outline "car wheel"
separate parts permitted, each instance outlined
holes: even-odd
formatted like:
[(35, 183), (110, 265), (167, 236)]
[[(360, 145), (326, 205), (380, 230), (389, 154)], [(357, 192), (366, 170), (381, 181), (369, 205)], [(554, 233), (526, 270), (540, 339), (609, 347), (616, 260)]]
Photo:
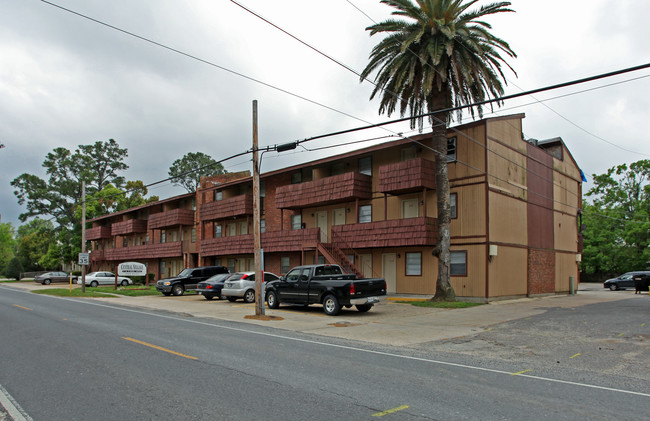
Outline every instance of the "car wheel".
[(128, 285), (128, 281), (124, 280), (121, 282), (121, 286), (126, 287)]
[(235, 302), (237, 298), (235, 297), (229, 297), (231, 296), (227, 297), (228, 301), (231, 302)]
[(203, 295), (206, 300), (213, 300), (214, 296), (213, 295), (205, 294)]
[(182, 296), (184, 292), (184, 291), (183, 287), (179, 285), (175, 285), (172, 289), (172, 294), (175, 296)]
[(341, 307), (336, 297), (332, 295), (327, 295), (323, 301), (323, 308), (325, 313), (330, 316), (335, 316), (341, 311)]
[(244, 295), (244, 301), (247, 303), (254, 303), (255, 301), (255, 291), (253, 290), (247, 290)]
[(610, 283), (609, 288), (611, 291), (615, 291), (618, 290), (618, 286), (615, 284), (611, 284)]
[(356, 305), (357, 310), (360, 312), (367, 312), (374, 306), (371, 304), (365, 304), (363, 305)]
[(92, 281), (90, 284), (91, 287), (96, 287), (98, 286), (98, 282), (96, 281)]
[(268, 307), (272, 309), (276, 309), (279, 308), (279, 302), (277, 296), (277, 294), (273, 291), (271, 291), (267, 293), (266, 299)]
[(50, 285), (51, 281), (50, 279), (46, 279), (42, 282), (43, 284), (44, 285)]

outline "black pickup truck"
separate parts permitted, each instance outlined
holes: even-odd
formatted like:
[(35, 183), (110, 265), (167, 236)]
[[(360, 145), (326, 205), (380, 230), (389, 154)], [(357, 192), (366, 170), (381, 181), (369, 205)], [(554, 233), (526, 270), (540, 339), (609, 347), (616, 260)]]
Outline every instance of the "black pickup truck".
[(307, 265), (293, 268), (279, 280), (268, 282), (266, 286), (266, 300), (269, 308), (276, 309), (282, 303), (306, 305), (313, 304), (322, 304), (325, 314), (334, 316), (339, 313), (342, 306), (349, 307), (353, 305), (361, 312), (368, 312), (374, 304), (379, 302), (379, 296), (386, 295), (386, 283), (384, 279), (377, 278), (367, 279), (356, 279), (355, 274), (344, 274), (339, 265)]

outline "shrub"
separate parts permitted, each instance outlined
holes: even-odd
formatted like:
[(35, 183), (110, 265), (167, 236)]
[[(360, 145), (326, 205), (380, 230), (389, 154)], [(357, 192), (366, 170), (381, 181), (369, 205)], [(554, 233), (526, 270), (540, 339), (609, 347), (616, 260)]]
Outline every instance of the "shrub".
[(13, 257), (9, 262), (5, 271), (8, 278), (12, 278), (18, 280), (21, 278), (21, 274), (23, 271), (23, 267), (20, 261), (17, 257)]

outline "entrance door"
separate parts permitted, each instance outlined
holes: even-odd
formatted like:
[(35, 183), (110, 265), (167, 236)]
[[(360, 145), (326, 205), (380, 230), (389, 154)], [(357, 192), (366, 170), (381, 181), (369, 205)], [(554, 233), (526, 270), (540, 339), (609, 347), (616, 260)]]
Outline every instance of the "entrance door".
[(387, 288), (387, 293), (396, 293), (396, 253), (387, 253), (382, 255), (382, 270), (383, 276), (386, 282)]
[(372, 278), (373, 276), (372, 265), (372, 254), (364, 254), (360, 255), (360, 266), (359, 268), (363, 274), (365, 278)]
[(320, 241), (324, 243), (328, 243), (328, 226), (327, 211), (320, 211), (316, 213), (316, 225), (320, 230)]
[(419, 216), (419, 212), (418, 199), (410, 199), (402, 201), (402, 218), (406, 219), (407, 218), (414, 218)]
[(346, 212), (345, 208), (338, 208), (333, 210), (333, 225), (344, 225), (345, 223), (345, 218)]

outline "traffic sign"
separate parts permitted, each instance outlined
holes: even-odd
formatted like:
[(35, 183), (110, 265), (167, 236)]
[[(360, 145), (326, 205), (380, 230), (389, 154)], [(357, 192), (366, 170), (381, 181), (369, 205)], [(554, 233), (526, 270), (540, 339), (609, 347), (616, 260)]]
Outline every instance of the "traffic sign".
[(84, 266), (88, 266), (89, 264), (89, 253), (79, 253), (78, 258), (78, 264)]

